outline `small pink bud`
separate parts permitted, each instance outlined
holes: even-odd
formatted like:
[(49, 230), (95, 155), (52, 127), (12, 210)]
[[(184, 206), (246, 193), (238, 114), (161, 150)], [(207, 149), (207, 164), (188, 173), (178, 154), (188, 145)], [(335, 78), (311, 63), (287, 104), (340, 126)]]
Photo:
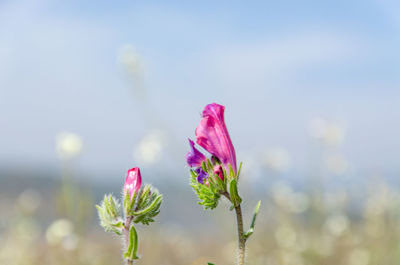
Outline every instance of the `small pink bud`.
[(125, 196), (127, 189), (131, 199), (135, 191), (137, 191), (140, 189), (142, 180), (141, 179), (140, 169), (138, 167), (134, 167), (136, 168), (129, 169), (127, 173), (127, 176), (125, 180), (124, 187), (124, 194)]
[(213, 168), (214, 174), (219, 177), (223, 182), (224, 180), (224, 175), (223, 170), (221, 166), (222, 165), (215, 165)]

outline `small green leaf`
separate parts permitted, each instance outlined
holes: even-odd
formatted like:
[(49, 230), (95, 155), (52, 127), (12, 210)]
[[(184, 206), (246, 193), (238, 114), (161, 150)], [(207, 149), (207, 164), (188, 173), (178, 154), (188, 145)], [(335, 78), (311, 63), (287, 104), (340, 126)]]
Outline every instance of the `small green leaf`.
[(251, 224), (249, 230), (243, 235), (247, 238), (248, 238), (253, 234), (256, 220), (257, 214), (258, 214), (261, 203), (261, 201), (259, 201), (256, 206), (254, 212)]
[(232, 179), (230, 183), (230, 197), (232, 202), (235, 207), (239, 205), (242, 201), (242, 200), (238, 193), (237, 188), (237, 181), (234, 179)]
[(130, 214), (135, 217), (134, 218), (134, 222), (137, 223), (141, 223), (147, 225), (152, 222), (154, 222), (154, 218), (160, 211), (160, 209), (162, 201), (162, 195), (159, 194), (158, 190), (153, 188), (149, 186), (150, 190), (148, 192), (142, 193), (147, 198), (140, 198), (142, 199), (142, 203), (136, 208), (136, 211), (131, 211)]
[(140, 259), (137, 257), (138, 239), (138, 238), (136, 230), (134, 226), (132, 225), (131, 225), (129, 233), (129, 245), (125, 253), (124, 254), (124, 258), (130, 260)]
[(141, 210), (141, 211), (136, 212), (135, 211), (133, 215), (135, 216), (147, 214), (149, 212), (153, 210), (162, 199), (162, 195), (158, 195), (156, 199), (146, 208)]
[(103, 200), (101, 204), (102, 205), (96, 205), (97, 210), (100, 221), (100, 225), (108, 232), (113, 232), (117, 234), (117, 235), (121, 235), (122, 233), (122, 226), (123, 228), (122, 217), (120, 211), (121, 211), (119, 202), (115, 198), (110, 195), (108, 196), (106, 195)]
[(147, 202), (146, 201), (148, 198), (150, 190), (150, 185), (145, 185), (141, 190), (141, 192), (139, 194), (137, 205), (138, 208), (143, 208), (143, 204)]

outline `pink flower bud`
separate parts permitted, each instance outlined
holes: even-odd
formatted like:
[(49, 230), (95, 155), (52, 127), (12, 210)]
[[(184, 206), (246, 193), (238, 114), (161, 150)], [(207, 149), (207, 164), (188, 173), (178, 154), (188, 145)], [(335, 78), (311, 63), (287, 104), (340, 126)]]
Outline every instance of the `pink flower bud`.
[(124, 194), (125, 196), (127, 189), (131, 199), (135, 191), (137, 191), (140, 189), (142, 180), (141, 177), (140, 170), (138, 167), (134, 167), (136, 168), (129, 169), (127, 173), (127, 176), (125, 180), (124, 187)]

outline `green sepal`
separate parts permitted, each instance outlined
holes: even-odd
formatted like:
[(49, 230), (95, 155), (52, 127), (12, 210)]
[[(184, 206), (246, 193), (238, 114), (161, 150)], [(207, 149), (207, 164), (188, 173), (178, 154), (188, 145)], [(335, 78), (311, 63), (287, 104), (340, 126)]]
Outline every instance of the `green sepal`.
[(125, 216), (128, 216), (130, 212), (134, 209), (135, 205), (136, 198), (137, 192), (135, 189), (131, 199), (130, 197), (128, 189), (127, 189), (124, 195), (124, 212)]
[(197, 177), (195, 171), (192, 169), (190, 169), (191, 177), (197, 179)]
[(235, 207), (239, 205), (242, 201), (242, 200), (238, 193), (237, 187), (237, 183), (236, 179), (232, 179), (230, 182), (229, 188), (230, 198), (232, 203)]
[(207, 166), (205, 161), (203, 161), (201, 166), (204, 172), (208, 172)]
[(259, 201), (256, 206), (254, 212), (251, 224), (249, 230), (244, 234), (245, 238), (248, 238), (253, 234), (256, 220), (257, 214), (258, 214), (261, 203), (261, 201)]
[(214, 177), (216, 180), (217, 192), (220, 192), (221, 193), (226, 191), (226, 184), (218, 177), (220, 176), (216, 176)]
[[(146, 185), (140, 189), (139, 194), (138, 200), (137, 203), (137, 209), (141, 208), (143, 208), (143, 206), (146, 202), (148, 198), (150, 190), (150, 185)], [(132, 210), (136, 210), (136, 209), (132, 209)]]
[(229, 179), (236, 179), (237, 175), (235, 174), (231, 165), (230, 164), (228, 165), (229, 171)]
[(244, 163), (240, 162), (238, 170), (236, 177), (238, 180), (241, 172), (242, 166), (242, 164)]
[(208, 262), (208, 265), (216, 265), (214, 263)]
[(128, 260), (132, 260), (139, 259), (139, 257), (137, 257), (138, 239), (137, 233), (135, 227), (132, 225), (131, 225), (129, 233), (129, 244), (127, 249), (125, 253), (124, 254), (124, 258)]
[[(216, 186), (216, 182), (213, 177), (207, 176), (208, 185), (199, 183), (197, 180), (197, 176), (193, 170), (191, 170), (191, 184), (190, 184), (194, 191), (197, 195), (200, 201), (199, 200), (198, 204), (203, 205), (205, 209), (213, 209), (217, 207), (220, 197), (220, 195), (218, 191), (219, 190)], [(205, 165), (204, 161), (202, 165)]]
[(97, 210), (100, 221), (100, 225), (108, 232), (113, 232), (118, 235), (122, 235), (123, 223), (121, 213), (121, 207), (117, 199), (116, 199), (111, 195), (105, 195), (103, 200), (100, 205), (96, 205)]
[(159, 214), (162, 201), (163, 197), (159, 194), (158, 190), (153, 188), (149, 185), (146, 185), (140, 193), (138, 200), (137, 205), (130, 213), (134, 218), (134, 223), (141, 223), (147, 225), (152, 222), (154, 222), (154, 217)]
[(206, 160), (207, 162), (207, 171), (205, 172), (213, 172), (213, 168), (214, 168), (212, 164), (210, 159), (207, 158)]

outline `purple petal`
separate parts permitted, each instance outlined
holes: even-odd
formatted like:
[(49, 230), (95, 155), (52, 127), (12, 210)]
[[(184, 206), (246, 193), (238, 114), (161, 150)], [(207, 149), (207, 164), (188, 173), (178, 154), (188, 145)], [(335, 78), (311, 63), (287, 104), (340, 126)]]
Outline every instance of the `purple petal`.
[(204, 181), (207, 177), (207, 175), (202, 168), (198, 168), (194, 171), (196, 171), (196, 173), (198, 173), (197, 181), (202, 184), (204, 184)]
[(186, 158), (187, 162), (190, 167), (197, 167), (201, 166), (202, 162), (206, 160), (206, 158), (200, 151), (195, 148), (195, 143), (191, 140), (189, 138), (189, 143), (191, 148), (191, 152), (190, 150), (186, 155)]

